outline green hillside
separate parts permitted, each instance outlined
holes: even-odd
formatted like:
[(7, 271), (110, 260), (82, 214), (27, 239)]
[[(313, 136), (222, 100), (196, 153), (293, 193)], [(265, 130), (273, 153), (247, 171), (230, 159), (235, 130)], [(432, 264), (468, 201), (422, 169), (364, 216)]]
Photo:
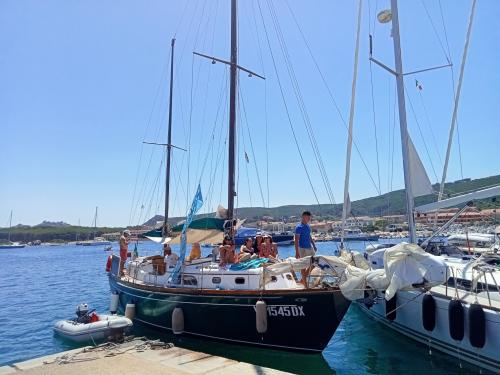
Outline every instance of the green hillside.
[[(103, 233), (116, 232), (123, 229), (103, 227), (95, 229), (91, 227), (68, 226), (63, 224), (46, 222), (33, 227), (27, 226), (21, 226), (13, 227), (11, 231), (11, 240), (26, 242), (35, 240), (48, 241), (56, 240), (67, 241), (74, 241), (77, 237), (81, 240), (90, 239), (94, 234), (98, 236)], [(316, 218), (331, 219), (339, 219), (342, 211), (342, 204), (325, 204), (323, 205), (289, 205), (270, 208), (260, 207), (252, 207), (238, 208), (237, 213), (238, 217), (252, 222), (260, 219), (264, 216), (269, 216), (276, 219), (287, 218), (300, 215), (303, 210), (310, 210)], [(356, 216), (379, 216), (401, 214), (405, 214), (405, 197), (404, 190), (398, 190), (389, 193), (352, 202), (351, 207), (352, 213)], [(450, 196), (460, 194), (483, 188), (500, 185), (500, 175), (473, 180), (467, 179), (445, 184), (445, 192)], [(497, 203), (492, 199), (476, 202), (477, 208), (494, 208)], [(429, 203), (436, 200), (436, 194), (416, 198), (416, 205)], [(0, 228), (0, 241), (7, 239), (8, 228)], [(163, 216), (157, 215), (147, 222), (152, 225), (159, 221), (163, 220)], [(172, 223), (176, 223), (184, 218), (179, 217), (168, 220)], [(433, 188), (438, 191), (438, 185)]]
[[(238, 218), (245, 218), (251, 220), (256, 220), (265, 216), (269, 216), (277, 219), (300, 215), (303, 210), (310, 210), (316, 217), (329, 218), (340, 218), (342, 211), (342, 204), (323, 204), (319, 205), (288, 205), (270, 208), (260, 207), (250, 207), (238, 208), (237, 212)], [(377, 196), (355, 201), (351, 203), (351, 210), (354, 215), (359, 216), (376, 216), (404, 214), (406, 209), (405, 191), (403, 189)], [(445, 184), (445, 195), (452, 196), (496, 185), (500, 185), (500, 175), (488, 177), (474, 180), (466, 179)], [(434, 195), (429, 195), (416, 198), (415, 203), (418, 205), (429, 203), (437, 200), (437, 193)], [(492, 199), (485, 201), (481, 201), (475, 202), (478, 208), (492, 207)], [(436, 192), (440, 189), (437, 183), (433, 188)], [(181, 220), (184, 218), (172, 218), (172, 222)]]

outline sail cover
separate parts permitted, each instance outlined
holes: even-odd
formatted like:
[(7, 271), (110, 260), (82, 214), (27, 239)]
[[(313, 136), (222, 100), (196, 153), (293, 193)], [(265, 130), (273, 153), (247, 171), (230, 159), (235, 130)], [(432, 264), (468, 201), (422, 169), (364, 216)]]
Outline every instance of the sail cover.
[(409, 165), (411, 181), (411, 185), (413, 196), (416, 197), (426, 195), (433, 193), (432, 185), (420, 158), (411, 139), (411, 138), (408, 134), (408, 149)]

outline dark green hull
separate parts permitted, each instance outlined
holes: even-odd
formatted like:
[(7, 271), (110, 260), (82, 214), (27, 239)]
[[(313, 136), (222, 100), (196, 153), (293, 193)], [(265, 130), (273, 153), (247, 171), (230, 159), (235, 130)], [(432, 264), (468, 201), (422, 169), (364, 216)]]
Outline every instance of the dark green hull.
[[(184, 334), (243, 344), (270, 347), (279, 349), (314, 353), (320, 352), (326, 347), (351, 303), (344, 298), (338, 289), (320, 290), (254, 291), (230, 291), (179, 289), (168, 289), (132, 284), (110, 276), (111, 291), (119, 294), (119, 309), (123, 312), (127, 303), (135, 303), (136, 309), (135, 320), (159, 329), (172, 330), (172, 313), (175, 307), (182, 308), (184, 319)], [(256, 318), (255, 305), (258, 300), (266, 301), (268, 316), (268, 328), (266, 333), (260, 335), (256, 329)]]

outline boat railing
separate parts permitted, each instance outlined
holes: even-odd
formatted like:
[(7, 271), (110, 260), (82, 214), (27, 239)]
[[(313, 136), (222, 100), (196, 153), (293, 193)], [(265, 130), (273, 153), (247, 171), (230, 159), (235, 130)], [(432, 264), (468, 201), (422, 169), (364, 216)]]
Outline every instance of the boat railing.
[[(450, 297), (454, 299), (467, 300), (467, 297), (472, 297), (474, 302), (482, 304), (491, 307), (498, 308), (498, 301), (491, 298), (491, 292), (500, 294), (500, 287), (492, 271), (494, 270), (478, 268), (471, 268), (471, 276), (470, 280), (459, 277), (459, 273), (464, 271), (461, 269), (449, 266), (446, 270), (446, 282), (444, 286), (444, 293), (446, 297)], [(489, 274), (493, 283), (489, 282), (488, 283), (487, 274)], [(486, 298), (484, 295), (480, 296), (479, 294), (484, 292), (486, 293)]]

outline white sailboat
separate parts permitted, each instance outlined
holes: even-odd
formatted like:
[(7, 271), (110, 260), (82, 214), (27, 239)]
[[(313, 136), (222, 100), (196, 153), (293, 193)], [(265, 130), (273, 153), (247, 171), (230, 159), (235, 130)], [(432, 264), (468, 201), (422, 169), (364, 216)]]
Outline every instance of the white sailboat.
[[(352, 289), (352, 283), (357, 281), (364, 292), (353, 297), (358, 298), (358, 306), (371, 317), (388, 328), (439, 351), (457, 358), (458, 362), (465, 361), (500, 374), (500, 297), (498, 266), (500, 262), (500, 255), (495, 253), (485, 254), (477, 259), (433, 256), (425, 253), (416, 243), (414, 214), (465, 204), (473, 200), (492, 197), (500, 194), (500, 186), (414, 208), (414, 196), (429, 194), (430, 182), (407, 131), (404, 85), (402, 64), (397, 0), (391, 0), (391, 9), (379, 13), (379, 21), (383, 23), (391, 22), (395, 56), (395, 71), (371, 57), (372, 61), (394, 74), (396, 78), (405, 184), (410, 244), (401, 244), (391, 248), (382, 248), (365, 254), (371, 267), (369, 272), (354, 268), (347, 270), (352, 273), (345, 285)], [(415, 260), (427, 258), (446, 264), (446, 276), (442, 285), (430, 285), (425, 281), (430, 269)], [(395, 288), (380, 284), (381, 276), (393, 275), (389, 282), (401, 285), (410, 282), (412, 277), (419, 276), (423, 282), (419, 290), (418, 284), (410, 284), (418, 289)], [(467, 49), (476, 1), (473, 0), (465, 50)], [(403, 258), (403, 264), (395, 265), (393, 256)], [(438, 234), (450, 225), (451, 221), (433, 235)], [(456, 107), (452, 122), (452, 128), (456, 119)], [(432, 237), (421, 245), (426, 245)]]
[(12, 242), (11, 240), (11, 236), (12, 220), (13, 212), (11, 209), (9, 221), (9, 225), (8, 238), (6, 243), (0, 243), (0, 249), (8, 249), (23, 248), (26, 246), (25, 245), (18, 242)]
[(97, 231), (97, 224), (98, 208), (97, 206), (95, 210), (94, 221), (94, 237), (95, 238), (84, 241), (80, 241), (76, 243), (77, 245), (86, 246), (107, 246), (111, 245), (111, 242), (102, 237), (95, 236), (95, 235)]

